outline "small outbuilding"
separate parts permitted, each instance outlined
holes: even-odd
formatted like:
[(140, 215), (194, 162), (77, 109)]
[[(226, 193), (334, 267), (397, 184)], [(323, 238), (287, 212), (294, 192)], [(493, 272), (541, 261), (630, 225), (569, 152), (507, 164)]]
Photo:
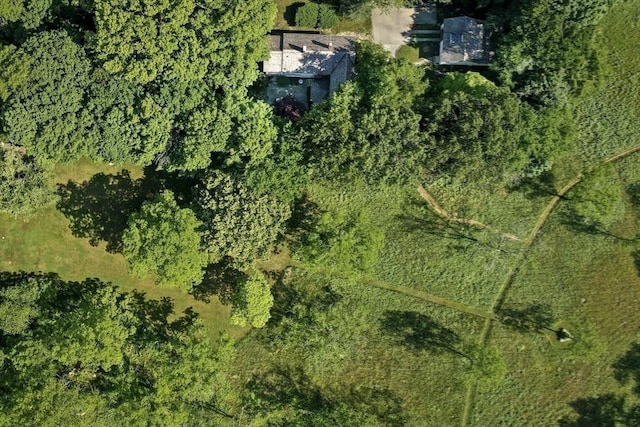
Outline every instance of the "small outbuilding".
[(489, 66), (489, 60), (488, 38), (485, 30), (484, 21), (479, 20), (465, 16), (460, 17), (450, 18), (444, 19), (441, 28), (441, 39), (439, 49), (439, 55), (436, 59), (436, 62), (441, 65)]

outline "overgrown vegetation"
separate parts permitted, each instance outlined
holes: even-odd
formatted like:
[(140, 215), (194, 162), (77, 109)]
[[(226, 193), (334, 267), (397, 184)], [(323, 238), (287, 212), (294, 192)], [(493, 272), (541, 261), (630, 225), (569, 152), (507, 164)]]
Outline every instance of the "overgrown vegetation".
[[(355, 75), (326, 100), (307, 110), (292, 102), (271, 106), (250, 96), (248, 88), (258, 76), (257, 62), (267, 54), (265, 35), (272, 28), (276, 6), (269, 0), (180, 2), (100, 0), (94, 2), (25, 0), (0, 6), (0, 272), (0, 424), (119, 425), (128, 424), (358, 426), (444, 425), (580, 425), (595, 418), (600, 425), (637, 425), (636, 396), (623, 385), (637, 378), (637, 291), (640, 263), (640, 156), (629, 149), (640, 140), (637, 63), (639, 3), (604, 0), (558, 2), (549, 0), (452, 2), (443, 10), (464, 11), (488, 19), (496, 53), (491, 69), (481, 73), (414, 64), (414, 50), (391, 58), (379, 45), (359, 41)], [(405, 4), (387, 0), (298, 4), (291, 20), (308, 28), (338, 28), (345, 17), (361, 19), (371, 8)]]

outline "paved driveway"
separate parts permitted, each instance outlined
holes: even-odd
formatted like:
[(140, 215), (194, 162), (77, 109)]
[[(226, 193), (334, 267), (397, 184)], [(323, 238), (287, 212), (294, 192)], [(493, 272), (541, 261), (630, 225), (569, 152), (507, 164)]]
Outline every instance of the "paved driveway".
[(383, 45), (393, 56), (399, 47), (407, 43), (409, 39), (409, 32), (413, 24), (427, 24), (434, 25), (437, 23), (435, 7), (417, 7), (415, 8), (404, 8), (374, 9), (372, 12), (372, 31), (374, 41)]

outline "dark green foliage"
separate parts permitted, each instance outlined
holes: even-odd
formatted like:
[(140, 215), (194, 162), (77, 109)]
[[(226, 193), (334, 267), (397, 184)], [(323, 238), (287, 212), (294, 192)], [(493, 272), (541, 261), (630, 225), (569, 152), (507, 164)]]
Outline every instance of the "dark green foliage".
[(25, 29), (32, 29), (38, 27), (42, 22), (45, 17), (47, 12), (51, 6), (53, 0), (2, 0), (0, 3), (0, 18), (9, 22), (19, 22)]
[(494, 177), (499, 179), (507, 172), (517, 173), (522, 171), (528, 160), (528, 141), (539, 136), (532, 134), (530, 123), (533, 119), (533, 111), (505, 89), (497, 87), (492, 83), (474, 72), (464, 74), (449, 74), (442, 81), (435, 97), (427, 98), (424, 104), (423, 127), (433, 138), (429, 151), (429, 160), (436, 170), (453, 175)]
[(155, 155), (163, 151), (169, 139), (172, 122), (166, 108), (162, 108), (140, 87), (128, 81), (101, 73), (101, 78), (97, 79), (87, 91), (88, 102), (81, 115), (82, 125), (86, 126), (86, 139), (94, 144), (92, 157), (104, 161), (119, 163), (150, 164)]
[(31, 59), (26, 81), (24, 85), (13, 93), (3, 111), (4, 131), (16, 144), (23, 145), (40, 161), (68, 161), (79, 158), (88, 151), (87, 142), (78, 131), (78, 115), (83, 106), (83, 97), (90, 80), (90, 65), (85, 56), (83, 49), (73, 42), (64, 31), (39, 33), (28, 39), (19, 50), (20, 57)]
[(129, 264), (131, 271), (138, 276), (153, 274), (157, 275), (156, 284), (167, 286), (178, 287), (186, 291), (191, 290), (193, 286), (201, 281), (204, 275), (204, 268), (208, 262), (207, 254), (200, 247), (201, 236), (197, 231), (202, 225), (196, 218), (192, 211), (187, 208), (182, 209), (178, 207), (172, 192), (166, 191), (156, 197), (153, 201), (143, 204), (140, 212), (132, 215), (122, 238), (123, 244), (122, 252)]
[(206, 421), (215, 423), (222, 411), (216, 401), (222, 379), (218, 371), (229, 358), (228, 341), (223, 339), (215, 348), (210, 344), (200, 323), (191, 311), (169, 321), (173, 305), (168, 301), (146, 301), (142, 294), (122, 294), (113, 286), (91, 278), (81, 282), (65, 282), (53, 274), (46, 275), (1, 273), (0, 281), (0, 329), (4, 362), (0, 371), (0, 424), (17, 425), (27, 420), (38, 425), (112, 424), (116, 419), (118, 424), (136, 425), (142, 420), (154, 424), (182, 424), (199, 425)]
[(305, 4), (297, 9), (295, 18), (295, 22), (297, 26), (315, 28), (317, 24), (319, 6), (315, 3), (310, 2)]
[(288, 123), (281, 127), (278, 138), (274, 146), (274, 153), (260, 162), (247, 165), (245, 169), (245, 180), (248, 186), (257, 196), (270, 195), (289, 205), (296, 199), (301, 196), (309, 180), (309, 172), (305, 162), (303, 149), (300, 138), (292, 126)]
[(31, 64), (31, 58), (15, 48), (15, 46), (9, 45), (0, 45), (0, 100), (5, 101), (9, 95), (24, 85), (27, 79), (27, 75)]
[(312, 151), (317, 173), (327, 177), (363, 177), (369, 182), (390, 181), (405, 181), (418, 178), (426, 162), (425, 136), (419, 129), (420, 116), (412, 110), (413, 102), (425, 91), (426, 85), (423, 81), (424, 70), (406, 62), (391, 59), (381, 46), (363, 41), (358, 48), (358, 72), (356, 81), (343, 84), (340, 89), (326, 102), (310, 111), (300, 122)]
[(208, 168), (211, 162), (212, 153), (225, 153), (231, 133), (232, 123), (230, 117), (213, 103), (198, 108), (191, 112), (182, 126), (182, 131), (173, 143), (174, 145), (170, 152), (167, 170), (183, 170), (188, 171)]
[(317, 28), (327, 29), (332, 27), (336, 25), (338, 21), (338, 18), (331, 6), (324, 4), (319, 4), (318, 7)]
[(58, 184), (57, 194), (59, 198), (56, 208), (68, 218), (71, 231), (74, 236), (88, 239), (91, 245), (96, 246), (102, 241), (106, 242), (106, 250), (110, 252), (122, 252), (122, 235), (125, 230), (129, 217), (140, 208), (150, 194), (155, 194), (162, 189), (159, 183), (148, 179), (132, 179), (128, 170), (122, 170), (119, 174), (111, 175), (100, 173), (94, 175), (87, 181), (80, 183), (70, 181), (65, 184)]
[(320, 28), (325, 29), (330, 28), (337, 24), (338, 18), (332, 7), (326, 4), (318, 4), (310, 2), (298, 8), (295, 17), (295, 22), (297, 26), (313, 28)]
[(267, 195), (257, 196), (252, 194), (245, 184), (234, 177), (218, 171), (209, 171), (195, 192), (195, 210), (198, 217), (203, 223), (202, 231), (204, 244), (208, 251), (212, 262), (216, 262), (225, 257), (229, 257), (241, 265), (246, 264), (264, 255), (272, 248), (284, 229), (285, 222), (290, 216), (289, 206)]
[(96, 45), (99, 58), (104, 61), (104, 68), (111, 73), (118, 74), (131, 81), (142, 83), (147, 83), (157, 79), (191, 81), (206, 79), (212, 87), (241, 88), (250, 84), (256, 77), (255, 63), (266, 55), (266, 45), (264, 36), (272, 24), (275, 13), (275, 5), (267, 0), (235, 1), (223, 3), (213, 0), (207, 0), (197, 3), (191, 0), (181, 0), (176, 3), (109, 0), (98, 0), (96, 4)]
[(264, 102), (246, 98), (241, 100), (230, 98), (225, 100), (225, 110), (232, 118), (232, 134), (228, 144), (224, 151), (225, 160), (227, 164), (249, 164), (262, 161), (272, 153), (274, 143), (278, 134), (278, 130), (273, 122), (273, 108)]
[(594, 48), (595, 26), (615, 0), (566, 1), (542, 0), (527, 0), (520, 2), (514, 2), (503, 23), (509, 30), (498, 39), (498, 46), (493, 67), (498, 71), (502, 81), (513, 88), (519, 95), (538, 104), (565, 104), (571, 96), (579, 94), (588, 83), (598, 79), (600, 55)]
[(49, 182), (51, 178), (51, 173), (37, 165), (33, 158), (28, 157), (17, 147), (7, 144), (0, 144), (0, 212), (8, 213), (14, 216), (27, 215), (53, 201), (53, 193), (49, 187)]

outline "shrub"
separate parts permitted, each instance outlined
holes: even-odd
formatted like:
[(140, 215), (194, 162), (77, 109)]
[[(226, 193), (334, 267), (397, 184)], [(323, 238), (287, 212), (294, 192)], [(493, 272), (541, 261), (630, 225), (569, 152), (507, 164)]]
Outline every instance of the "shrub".
[(317, 28), (324, 28), (322, 29), (330, 28), (334, 26), (338, 23), (338, 18), (335, 12), (330, 6), (325, 4), (318, 5)]
[(318, 22), (319, 8), (317, 4), (313, 3), (308, 3), (298, 9), (295, 16), (295, 22), (297, 26), (308, 27), (315, 28)]
[(406, 60), (410, 62), (417, 62), (419, 59), (419, 52), (418, 48), (407, 45), (402, 45), (396, 52), (396, 59)]

